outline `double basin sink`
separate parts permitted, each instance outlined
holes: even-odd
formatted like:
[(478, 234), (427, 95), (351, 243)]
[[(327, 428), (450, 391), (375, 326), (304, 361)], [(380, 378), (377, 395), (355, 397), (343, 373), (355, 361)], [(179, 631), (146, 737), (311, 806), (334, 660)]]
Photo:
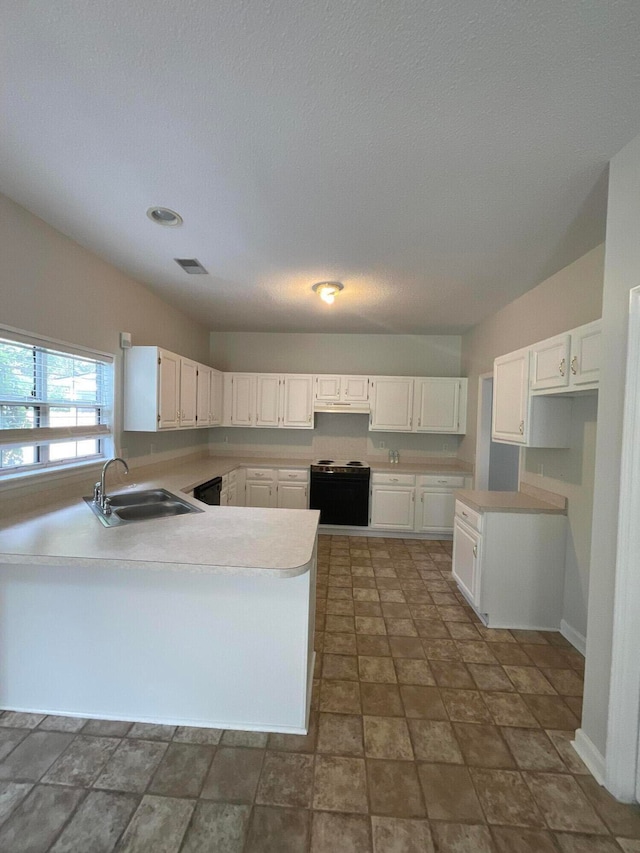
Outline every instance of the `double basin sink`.
[(109, 496), (111, 511), (110, 515), (105, 515), (94, 502), (92, 497), (84, 497), (85, 501), (105, 527), (111, 527), (140, 521), (171, 517), (184, 514), (204, 512), (204, 511), (165, 489), (150, 489), (114, 494)]

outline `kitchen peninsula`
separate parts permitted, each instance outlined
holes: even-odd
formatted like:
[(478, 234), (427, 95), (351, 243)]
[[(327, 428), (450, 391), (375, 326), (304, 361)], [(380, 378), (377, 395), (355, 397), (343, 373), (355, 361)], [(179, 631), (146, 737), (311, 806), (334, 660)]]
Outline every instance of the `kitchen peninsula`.
[[(0, 535), (0, 599), (2, 603), (0, 666), (0, 709), (220, 728), (301, 733), (307, 729), (312, 679), (318, 513), (314, 511), (200, 506), (204, 512), (108, 528), (103, 527), (79, 495), (57, 503), (4, 518)], [(205, 459), (170, 468), (145, 479), (134, 471), (135, 488), (162, 488), (185, 493), (217, 471), (213, 460)]]

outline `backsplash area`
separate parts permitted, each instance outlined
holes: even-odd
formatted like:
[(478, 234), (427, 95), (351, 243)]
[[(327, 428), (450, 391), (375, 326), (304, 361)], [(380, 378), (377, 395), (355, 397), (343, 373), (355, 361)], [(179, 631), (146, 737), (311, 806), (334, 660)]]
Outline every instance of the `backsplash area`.
[(347, 459), (358, 459), (362, 458), (387, 460), (389, 449), (397, 450), (405, 460), (437, 456), (455, 456), (462, 437), (457, 435), (368, 432), (368, 414), (315, 413), (315, 426), (314, 430), (241, 428), (221, 428), (209, 430), (209, 445), (211, 453), (216, 455), (269, 456), (311, 459), (322, 458)]

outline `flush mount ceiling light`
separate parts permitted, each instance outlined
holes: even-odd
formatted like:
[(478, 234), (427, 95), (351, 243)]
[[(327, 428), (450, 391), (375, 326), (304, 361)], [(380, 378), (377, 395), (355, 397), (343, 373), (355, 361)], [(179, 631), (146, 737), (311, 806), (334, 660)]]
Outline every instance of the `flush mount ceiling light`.
[(312, 286), (312, 290), (318, 294), (322, 300), (328, 304), (333, 304), (335, 297), (335, 295), (344, 289), (344, 285), (340, 282), (334, 281), (327, 281), (323, 282), (318, 282)]
[(183, 218), (177, 213), (170, 209), (162, 207), (152, 207), (147, 210), (147, 216), (153, 221), (162, 226), (175, 227), (183, 224)]

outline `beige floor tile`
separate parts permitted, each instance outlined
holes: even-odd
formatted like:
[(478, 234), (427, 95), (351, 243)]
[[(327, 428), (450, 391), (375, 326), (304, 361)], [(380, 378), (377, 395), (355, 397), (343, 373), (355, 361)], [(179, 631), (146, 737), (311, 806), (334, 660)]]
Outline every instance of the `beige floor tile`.
[(284, 806), (304, 808), (310, 807), (313, 781), (313, 771), (314, 759), (312, 755), (283, 752), (269, 752), (265, 756), (256, 795), (256, 803), (263, 805)]
[(385, 622), (383, 618), (377, 617), (355, 617), (355, 627), (356, 633), (375, 636), (388, 634), (387, 633)]
[(382, 611), (385, 618), (395, 618), (412, 619), (412, 614), (410, 608), (406, 603), (388, 602), (382, 602)]
[[(307, 848), (310, 829), (310, 811), (301, 809), (280, 808), (265, 806), (255, 806), (253, 810), (246, 844), (245, 848), (238, 848), (238, 853), (242, 850), (246, 853), (299, 853)], [(209, 853), (209, 850), (219, 853), (216, 847), (203, 846), (197, 849), (197, 853)]]
[(481, 639), (477, 627), (473, 624), (466, 622), (449, 622), (444, 623), (452, 639), (456, 640), (477, 641)]
[(358, 663), (359, 675), (361, 681), (384, 683), (397, 683), (396, 673), (392, 658), (388, 657), (372, 656), (358, 656)]
[(572, 835), (561, 833), (557, 833), (556, 838), (563, 853), (619, 853), (620, 849), (612, 837), (608, 837), (589, 835)]
[(470, 772), (479, 798), (488, 822), (492, 824), (538, 828), (545, 828), (545, 822), (521, 774), (517, 771), (476, 768), (471, 768)]
[(268, 740), (268, 734), (263, 732), (232, 730), (226, 730), (222, 736), (221, 743), (225, 746), (247, 747), (258, 748), (265, 748)]
[(382, 610), (380, 604), (373, 602), (356, 601), (354, 604), (354, 614), (357, 616), (380, 617), (382, 616)]
[(358, 681), (358, 663), (356, 655), (337, 655), (326, 653), (323, 656), (323, 662), (322, 677), (326, 679)]
[(391, 650), (387, 636), (358, 634), (356, 637), (357, 651), (358, 655), (371, 656), (391, 656)]
[(418, 719), (410, 719), (408, 723), (416, 759), (431, 762), (459, 764), (464, 764), (464, 759), (451, 724), (445, 721)]
[(624, 853), (640, 853), (640, 841), (632, 839), (625, 839), (618, 836), (617, 841)]
[(552, 685), (545, 677), (541, 671), (535, 667), (529, 666), (519, 666), (505, 665), (504, 670), (516, 688), (517, 692), (521, 693), (542, 694), (555, 695), (556, 691)]
[(575, 736), (575, 732), (558, 730), (546, 730), (547, 734), (560, 755), (567, 768), (572, 774), (583, 775), (590, 775), (588, 769), (573, 747), (572, 742)]
[(447, 720), (448, 716), (442, 698), (440, 689), (436, 687), (413, 685), (400, 685), (400, 691), (407, 718), (420, 718), (438, 720)]
[(393, 602), (402, 603), (406, 602), (406, 598), (404, 592), (401, 590), (379, 590), (380, 601), (385, 602)]
[(503, 827), (493, 826), (492, 831), (497, 853), (559, 853), (550, 833), (542, 830), (531, 830), (520, 828)]
[(363, 714), (374, 716), (405, 716), (404, 707), (399, 690), (397, 685), (362, 682), (360, 686)]
[(583, 679), (571, 669), (560, 669), (546, 668), (542, 670), (546, 677), (560, 695), (565, 696), (574, 696), (581, 697), (583, 694)]
[(147, 853), (150, 849), (156, 853), (176, 853), (180, 848), (195, 805), (194, 801), (172, 798), (146, 795), (143, 799), (126, 830), (117, 848), (124, 853)]
[(339, 633), (354, 633), (355, 630), (354, 617), (347, 616), (326, 615), (325, 628), (326, 632)]
[(406, 720), (396, 717), (364, 716), (364, 735), (365, 753), (367, 757), (412, 761), (414, 756)]
[(241, 853), (243, 848), (251, 811), (250, 806), (199, 801), (196, 805), (192, 820), (187, 830), (181, 853), (202, 853), (207, 850), (218, 851), (222, 853)]
[(522, 644), (522, 648), (529, 656), (533, 661), (535, 665), (539, 667), (563, 669), (567, 667), (569, 659), (565, 650), (555, 647), (545, 643), (544, 645), (536, 644)]
[(562, 831), (603, 834), (608, 833), (606, 828), (572, 776), (548, 773), (529, 772), (525, 771), (523, 775), (550, 829)]
[(463, 766), (427, 763), (417, 765), (425, 800), (428, 817), (432, 820), (459, 821), (484, 823), (484, 816), (467, 768)]
[(385, 618), (385, 622), (387, 630), (387, 634), (391, 636), (408, 637), (417, 637), (418, 633), (412, 619), (410, 618)]
[(332, 600), (327, 602), (325, 612), (328, 615), (347, 616), (349, 617), (354, 615), (354, 604), (353, 600)]
[(460, 660), (460, 653), (454, 640), (423, 639), (423, 646), (427, 659), (432, 660), (441, 660), (445, 661), (452, 660)]
[(320, 710), (326, 712), (345, 713), (359, 714), (361, 709), (360, 700), (360, 688), (358, 682), (323, 680), (321, 685), (320, 702)]
[[(324, 812), (314, 812), (313, 817), (311, 845), (311, 853), (367, 853), (371, 853), (372, 847), (370, 823), (368, 818), (358, 815), (336, 814)], [(294, 853), (300, 853), (300, 848)]]
[(452, 721), (463, 722), (491, 723), (492, 719), (480, 693), (474, 690), (462, 690), (443, 688), (440, 693), (449, 717)]
[(412, 637), (407, 637), (389, 636), (389, 642), (391, 653), (394, 658), (399, 658), (422, 659), (425, 657), (423, 645), (420, 639)]
[(496, 724), (502, 726), (530, 727), (535, 728), (539, 727), (537, 721), (519, 694), (514, 694), (495, 692), (487, 692), (483, 694), (484, 700)]
[[(437, 612), (430, 615), (426, 614), (420, 618), (414, 618), (414, 622), (419, 636), (424, 639), (431, 640), (441, 639), (448, 640), (452, 637), (444, 622), (439, 620)], [(463, 623), (454, 623), (458, 625)], [(433, 610), (437, 610), (434, 606)]]
[(506, 674), (502, 666), (470, 663), (466, 665), (478, 689), (482, 691), (503, 692), (515, 692), (515, 689), (511, 681)]
[(543, 728), (560, 729), (575, 731), (579, 726), (579, 720), (561, 697), (529, 694), (522, 694), (523, 700)]
[(335, 654), (355, 655), (357, 651), (356, 646), (356, 639), (354, 634), (342, 634), (326, 633), (324, 639), (324, 653)]
[(493, 654), (488, 643), (481, 641), (463, 641), (457, 640), (456, 643), (462, 660), (468, 663), (496, 664), (497, 660)]
[(372, 814), (397, 817), (425, 817), (426, 815), (415, 765), (414, 762), (367, 759), (367, 776), (371, 809)]
[(533, 665), (533, 661), (522, 648), (519, 644), (513, 643), (492, 643), (491, 649), (493, 654), (501, 665), (506, 665), (529, 666)]
[(359, 601), (378, 602), (380, 599), (378, 592), (375, 588), (373, 589), (357, 587), (353, 589), (353, 599)]
[(200, 796), (205, 799), (243, 803), (252, 803), (260, 774), (265, 753), (261, 750), (229, 747), (219, 747), (216, 753)]
[[(442, 853), (495, 853), (488, 827), (479, 825), (469, 825), (450, 823), (434, 823), (431, 828), (438, 850)], [(515, 849), (512, 853), (516, 853)]]
[(398, 682), (405, 684), (432, 686), (436, 684), (432, 670), (427, 660), (400, 658), (395, 658), (394, 661)]
[(434, 853), (434, 847), (428, 821), (374, 816), (371, 821), (372, 825), (373, 845), (374, 853)]
[(640, 806), (623, 804), (614, 799), (603, 786), (599, 785), (593, 777), (589, 776), (577, 780), (584, 793), (612, 834), (640, 840)]
[(465, 664), (461, 662), (431, 660), (430, 664), (435, 680), (439, 687), (443, 687), (463, 689), (475, 689), (475, 684)]
[(362, 717), (358, 715), (349, 715), (323, 713), (319, 714), (317, 752), (350, 756), (364, 756), (363, 730)]
[(315, 752), (318, 722), (317, 717), (317, 712), (312, 711), (310, 715), (309, 724), (309, 729), (307, 735), (300, 735), (280, 733), (273, 733), (269, 734), (268, 743), (268, 748), (273, 751), (286, 751), (304, 753), (311, 753)]
[(313, 803), (313, 809), (351, 813), (368, 813), (367, 789), (365, 763), (364, 759), (321, 755), (316, 757), (315, 768)]
[(473, 766), (487, 768), (510, 769), (515, 768), (515, 764), (498, 728), (491, 725), (468, 723), (454, 723), (453, 727), (466, 764)]
[(525, 770), (533, 770), (555, 772), (563, 772), (566, 768), (557, 751), (544, 731), (540, 729), (523, 729), (504, 727), (503, 733), (519, 768)]

